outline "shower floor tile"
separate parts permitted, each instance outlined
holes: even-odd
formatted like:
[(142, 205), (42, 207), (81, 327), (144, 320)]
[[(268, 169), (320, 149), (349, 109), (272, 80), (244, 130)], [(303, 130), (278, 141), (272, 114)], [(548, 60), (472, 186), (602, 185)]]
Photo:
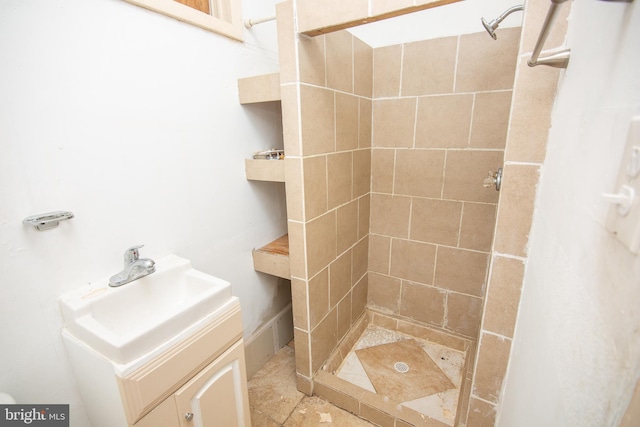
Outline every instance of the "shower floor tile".
[[(368, 325), (359, 340), (336, 372), (337, 377), (377, 394), (396, 400), (400, 404), (449, 425), (454, 424), (465, 360), (465, 352), (451, 349), (435, 343), (418, 339), (373, 325)], [(394, 365), (396, 361), (408, 363), (409, 371), (403, 374), (394, 371)], [(417, 375), (407, 375), (412, 372)]]

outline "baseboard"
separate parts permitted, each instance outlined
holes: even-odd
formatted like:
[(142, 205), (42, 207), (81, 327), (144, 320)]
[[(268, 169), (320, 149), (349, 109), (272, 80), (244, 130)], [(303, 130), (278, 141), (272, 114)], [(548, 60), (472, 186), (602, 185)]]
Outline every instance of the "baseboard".
[(293, 324), (292, 307), (290, 303), (288, 306), (266, 322), (250, 337), (245, 342), (245, 353), (247, 377), (249, 379), (269, 360), (276, 354), (276, 352), (289, 343), (293, 338)]

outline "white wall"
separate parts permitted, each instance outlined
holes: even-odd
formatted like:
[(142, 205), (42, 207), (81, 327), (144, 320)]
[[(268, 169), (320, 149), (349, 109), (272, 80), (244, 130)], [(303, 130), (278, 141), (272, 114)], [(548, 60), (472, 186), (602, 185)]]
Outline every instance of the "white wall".
[(530, 242), (529, 258), (512, 354), (497, 425), (507, 427), (571, 426), (590, 427), (615, 426), (626, 408), (636, 380), (640, 374), (640, 257), (631, 254), (603, 228), (608, 207), (600, 195), (614, 191), (630, 117), (640, 114), (640, 1), (629, 4), (582, 0), (573, 2), (567, 44), (572, 50), (571, 61), (561, 84), (554, 112), (546, 161), (542, 173)]
[[(254, 28), (245, 45), (117, 0), (1, 0), (0, 5), (0, 297), (0, 391), (12, 393), (22, 403), (71, 403), (72, 427), (89, 425), (74, 383), (60, 335), (62, 324), (56, 296), (122, 270), (122, 252), (133, 244), (145, 244), (141, 255), (156, 258), (172, 252), (192, 260), (195, 268), (230, 281), (241, 302), (246, 336), (286, 304), (287, 291), (273, 278), (253, 272), (250, 250), (283, 234), (287, 228), (283, 185), (245, 181), (243, 160), (254, 151), (282, 145), (279, 105), (240, 106), (237, 101), (236, 78), (278, 70), (274, 21)], [(54, 210), (71, 210), (77, 217), (50, 231), (38, 232), (21, 224), (24, 217)], [(243, 0), (246, 18), (274, 14), (274, 0)]]

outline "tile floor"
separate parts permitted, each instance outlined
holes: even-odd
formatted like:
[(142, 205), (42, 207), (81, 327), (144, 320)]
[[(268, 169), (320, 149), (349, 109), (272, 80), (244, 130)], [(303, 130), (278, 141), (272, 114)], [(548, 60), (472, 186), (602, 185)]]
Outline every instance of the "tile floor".
[(311, 426), (368, 427), (374, 425), (335, 406), (316, 396), (308, 397), (296, 389), (295, 363), (294, 350), (289, 346), (285, 346), (252, 377), (248, 384), (248, 391), (252, 422), (252, 427), (304, 427)]
[(465, 353), (432, 342), (419, 339), (369, 324), (336, 373), (337, 377), (391, 400), (450, 426), (454, 425), (465, 361)]

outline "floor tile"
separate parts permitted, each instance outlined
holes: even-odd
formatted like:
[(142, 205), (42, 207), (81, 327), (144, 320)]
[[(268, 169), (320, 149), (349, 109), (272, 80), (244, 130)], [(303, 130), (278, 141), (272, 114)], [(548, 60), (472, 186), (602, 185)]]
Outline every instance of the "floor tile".
[(295, 364), (294, 351), (286, 345), (271, 359), (266, 363), (264, 367), (253, 376), (248, 384), (248, 390), (250, 406), (280, 424), (284, 423), (297, 405), (305, 395), (296, 389)]

